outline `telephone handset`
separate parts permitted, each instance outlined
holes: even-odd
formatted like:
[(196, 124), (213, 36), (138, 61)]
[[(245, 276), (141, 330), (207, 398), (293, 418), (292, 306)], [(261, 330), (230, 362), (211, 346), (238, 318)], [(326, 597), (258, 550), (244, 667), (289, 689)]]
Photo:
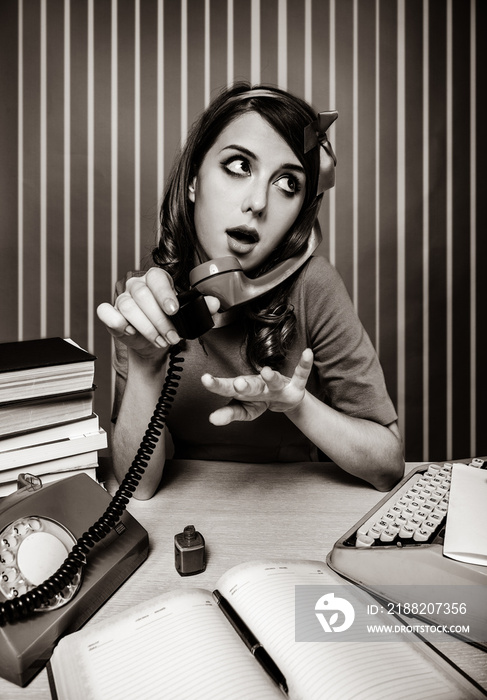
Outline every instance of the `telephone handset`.
[[(25, 685), (47, 663), (58, 637), (79, 628), (138, 567), (148, 555), (148, 534), (125, 509), (143, 474), (165, 424), (167, 414), (174, 399), (184, 358), (178, 356), (179, 346), (171, 347), (167, 373), (161, 394), (148, 427), (130, 468), (111, 501), (105, 490), (84, 473), (43, 486), (34, 478), (19, 492), (0, 501), (0, 676), (19, 685)], [(304, 253), (282, 262), (269, 272), (256, 279), (248, 279), (236, 257), (228, 257), (207, 261), (190, 272), (191, 289), (179, 296), (180, 310), (171, 318), (181, 337), (188, 339), (199, 337), (214, 325), (203, 295), (217, 296), (224, 311), (247, 302), (271, 290), (299, 269), (310, 257), (321, 241), (321, 233), (317, 222), (311, 233)], [(89, 567), (85, 567), (89, 553), (93, 555)], [(28, 624), (21, 624), (28, 617)]]
[(306, 248), (303, 253), (285, 260), (260, 277), (252, 279), (247, 277), (238, 259), (232, 256), (228, 256), (207, 261), (194, 268), (190, 273), (190, 290), (179, 295), (180, 310), (170, 318), (180, 336), (186, 339), (193, 339), (199, 337), (212, 328), (214, 323), (203, 296), (210, 295), (219, 298), (221, 312), (246, 303), (266, 293), (280, 284), (302, 267), (315, 251), (323, 238), (317, 221), (309, 236)]

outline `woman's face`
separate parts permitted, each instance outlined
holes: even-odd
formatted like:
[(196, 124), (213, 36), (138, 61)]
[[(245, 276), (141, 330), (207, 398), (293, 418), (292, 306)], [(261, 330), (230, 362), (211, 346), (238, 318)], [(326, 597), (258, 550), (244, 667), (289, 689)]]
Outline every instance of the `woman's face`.
[(250, 270), (261, 265), (286, 235), (299, 214), (305, 196), (306, 178), (304, 170), (298, 159), (283, 138), (257, 112), (250, 112), (235, 119), (222, 132), (205, 157), (197, 174), (190, 185), (189, 196), (194, 203), (194, 220), (200, 251), (208, 259), (231, 255), (239, 259), (244, 270)]

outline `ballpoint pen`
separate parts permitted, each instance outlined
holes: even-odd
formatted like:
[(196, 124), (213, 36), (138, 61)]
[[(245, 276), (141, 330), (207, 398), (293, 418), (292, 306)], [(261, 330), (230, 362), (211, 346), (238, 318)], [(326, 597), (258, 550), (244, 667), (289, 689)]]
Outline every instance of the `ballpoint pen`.
[(265, 671), (278, 686), (287, 696), (288, 690), (286, 679), (279, 668), (259, 641), (229, 603), (216, 589), (213, 593), (215, 599), (219, 607), (247, 647)]

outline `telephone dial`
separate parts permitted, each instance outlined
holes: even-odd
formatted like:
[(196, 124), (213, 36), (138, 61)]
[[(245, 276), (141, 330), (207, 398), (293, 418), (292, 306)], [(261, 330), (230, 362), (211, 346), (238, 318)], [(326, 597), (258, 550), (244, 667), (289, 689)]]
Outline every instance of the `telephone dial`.
[[(126, 510), (126, 506), (135, 491), (163, 428), (178, 385), (183, 359), (176, 356), (180, 349), (176, 346), (170, 350), (168, 369), (162, 391), (151, 420), (130, 468), (112, 499), (103, 488), (84, 473), (43, 486), (37, 478), (26, 476), (25, 485), (0, 503), (0, 676), (21, 686), (26, 685), (46, 663), (58, 638), (81, 627), (148, 556), (148, 534)], [(190, 272), (190, 290), (179, 295), (180, 309), (171, 319), (182, 338), (190, 339), (198, 337), (214, 326), (203, 295), (216, 296), (220, 301), (220, 312), (245, 303), (273, 289), (297, 271), (311, 256), (322, 239), (317, 222), (309, 237), (306, 249), (302, 254), (284, 261), (258, 279), (251, 279), (246, 276), (238, 260), (231, 256), (207, 261)], [(93, 523), (99, 512), (104, 513)]]
[[(135, 570), (146, 559), (148, 552), (148, 533), (128, 512), (124, 511), (103, 538), (95, 533), (87, 535), (95, 517), (109, 507), (111, 497), (88, 475), (81, 473), (43, 486), (37, 477), (27, 477), (25, 485), (0, 503), (0, 597), (3, 620), (0, 629), (0, 676), (23, 687), (40, 671), (49, 659), (58, 637), (80, 628)], [(88, 537), (93, 539), (92, 556), (87, 567), (82, 567), (86, 555), (77, 543)], [(68, 552), (78, 546), (77, 562), (67, 562)], [(25, 615), (10, 605), (13, 601), (26, 606)], [(36, 587), (42, 591), (32, 598)]]

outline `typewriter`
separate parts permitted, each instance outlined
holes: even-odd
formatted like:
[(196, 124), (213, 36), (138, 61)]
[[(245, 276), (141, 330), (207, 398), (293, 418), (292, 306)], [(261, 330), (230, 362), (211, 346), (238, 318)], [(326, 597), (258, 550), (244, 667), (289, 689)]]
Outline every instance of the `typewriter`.
[[(460, 462), (425, 464), (412, 469), (396, 487), (336, 542), (327, 559), (328, 565), (340, 575), (367, 591), (389, 611), (443, 626), (446, 632), (487, 650), (487, 459), (476, 458)], [(457, 551), (446, 548), (445, 544), (456, 541), (456, 529), (470, 527), (477, 545)], [(451, 615), (453, 603), (465, 613), (461, 618)], [(455, 626), (456, 630), (450, 633), (451, 622), (460, 620), (465, 624)], [(465, 600), (451, 601), (451, 595)]]

